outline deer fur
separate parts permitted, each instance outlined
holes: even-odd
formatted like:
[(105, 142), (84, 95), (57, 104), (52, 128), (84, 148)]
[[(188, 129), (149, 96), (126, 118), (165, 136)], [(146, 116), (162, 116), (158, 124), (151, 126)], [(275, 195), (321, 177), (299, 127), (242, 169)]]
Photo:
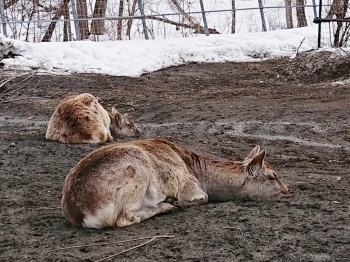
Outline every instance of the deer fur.
[(113, 139), (111, 131), (115, 133), (118, 136), (135, 136), (137, 137), (141, 135), (141, 131), (126, 114), (123, 115), (114, 108), (109, 112), (103, 108), (95, 97), (87, 92), (82, 94), (69, 96), (61, 101), (55, 110), (49, 121), (46, 133), (46, 139), (52, 140), (56, 140), (63, 143), (69, 143), (73, 144), (78, 143), (99, 143), (112, 141)]
[(123, 227), (138, 223), (155, 215), (167, 212), (176, 207), (181, 207), (204, 204), (210, 201), (227, 201), (244, 196), (264, 198), (280, 196), (290, 196), (289, 189), (281, 180), (269, 164), (264, 161), (266, 150), (261, 151), (257, 145), (243, 161), (220, 161), (196, 154), (169, 141), (158, 139), (149, 139), (109, 145), (100, 148), (87, 155), (70, 171), (65, 180), (61, 205), (64, 216), (74, 225), (90, 228), (114, 227)]

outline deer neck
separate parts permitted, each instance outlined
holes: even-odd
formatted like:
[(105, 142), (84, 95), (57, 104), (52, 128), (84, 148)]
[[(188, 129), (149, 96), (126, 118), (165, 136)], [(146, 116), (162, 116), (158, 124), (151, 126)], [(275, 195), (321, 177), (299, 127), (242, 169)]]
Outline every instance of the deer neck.
[(169, 144), (175, 152), (176, 151), (186, 164), (188, 169), (198, 180), (202, 189), (207, 193), (210, 200), (220, 201), (224, 201), (236, 198), (242, 191), (241, 190), (245, 183), (247, 178), (243, 171), (242, 162), (234, 161), (224, 161), (216, 160), (203, 156), (198, 155), (190, 151), (172, 144)]
[(245, 183), (246, 177), (242, 172), (242, 162), (234, 161), (226, 161), (214, 160), (209, 158), (203, 157), (199, 157), (200, 165), (196, 164), (197, 167), (200, 166), (201, 168), (194, 168), (195, 175), (201, 184), (203, 190), (207, 193), (210, 200), (217, 201), (224, 201), (236, 198), (240, 192), (242, 187)]

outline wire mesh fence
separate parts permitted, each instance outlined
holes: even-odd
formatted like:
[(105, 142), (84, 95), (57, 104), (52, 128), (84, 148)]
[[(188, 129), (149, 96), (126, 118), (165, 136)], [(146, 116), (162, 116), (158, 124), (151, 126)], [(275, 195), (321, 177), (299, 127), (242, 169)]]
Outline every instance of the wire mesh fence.
[(319, 24), (319, 40), (318, 47), (328, 46), (335, 47), (349, 47), (350, 25), (350, 18), (348, 15), (349, 11), (348, 0), (320, 0), (319, 9), (319, 15), (314, 22)]
[[(257, 32), (300, 27), (311, 25), (317, 16), (318, 8), (314, 0), (310, 2), (302, 0), (186, 0), (0, 0), (1, 22), (1, 33), (11, 38), (34, 42), (63, 41), (85, 40), (102, 41), (140, 39), (154, 39), (180, 37), (195, 37), (200, 34), (235, 33)], [(328, 14), (331, 3), (325, 3), (322, 11), (324, 15)]]

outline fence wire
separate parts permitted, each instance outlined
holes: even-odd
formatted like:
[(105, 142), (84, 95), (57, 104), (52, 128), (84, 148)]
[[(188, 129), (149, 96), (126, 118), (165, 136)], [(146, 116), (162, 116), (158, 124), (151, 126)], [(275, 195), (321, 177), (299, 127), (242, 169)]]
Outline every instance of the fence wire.
[(315, 22), (319, 24), (319, 41), (318, 46), (321, 47), (327, 46), (336, 47), (348, 47), (350, 43), (349, 44), (350, 28), (350, 18), (348, 15), (349, 11), (348, 0), (320, 0), (319, 12), (325, 16), (320, 16), (315, 19)]
[[(316, 11), (318, 7), (314, 1), (307, 4), (304, 0), (213, 0), (89, 0), (0, 0), (1, 22), (1, 33), (11, 38), (32, 42), (65, 41), (83, 40), (104, 41), (139, 39), (154, 39), (180, 37), (194, 37), (200, 34), (234, 33), (257, 32), (301, 27), (311, 25), (316, 17)], [(205, 27), (204, 18), (208, 23)], [(328, 10), (322, 11), (326, 14)]]

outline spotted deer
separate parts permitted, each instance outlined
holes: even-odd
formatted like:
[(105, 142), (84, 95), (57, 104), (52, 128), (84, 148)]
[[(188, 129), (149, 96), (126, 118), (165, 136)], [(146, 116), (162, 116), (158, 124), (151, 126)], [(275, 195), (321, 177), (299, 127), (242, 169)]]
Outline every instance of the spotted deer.
[(69, 96), (61, 101), (55, 110), (49, 121), (46, 133), (46, 139), (52, 140), (56, 140), (63, 143), (69, 143), (73, 144), (78, 143), (100, 143), (112, 141), (113, 139), (111, 131), (118, 136), (133, 136), (137, 137), (141, 135), (141, 131), (126, 114), (122, 115), (113, 107), (111, 111), (105, 110), (95, 97), (87, 92), (82, 94)]
[(145, 220), (158, 214), (167, 212), (177, 207), (183, 207), (204, 204), (210, 201), (227, 201), (244, 196), (263, 198), (291, 195), (287, 186), (281, 181), (276, 173), (268, 163), (264, 162), (266, 151), (260, 151), (260, 147), (256, 146), (243, 161), (224, 161), (216, 160), (197, 154), (168, 141), (159, 139), (149, 139), (109, 145), (100, 148), (87, 155), (70, 171), (65, 180), (61, 205), (64, 216), (74, 225), (89, 228), (117, 227), (122, 228)]

